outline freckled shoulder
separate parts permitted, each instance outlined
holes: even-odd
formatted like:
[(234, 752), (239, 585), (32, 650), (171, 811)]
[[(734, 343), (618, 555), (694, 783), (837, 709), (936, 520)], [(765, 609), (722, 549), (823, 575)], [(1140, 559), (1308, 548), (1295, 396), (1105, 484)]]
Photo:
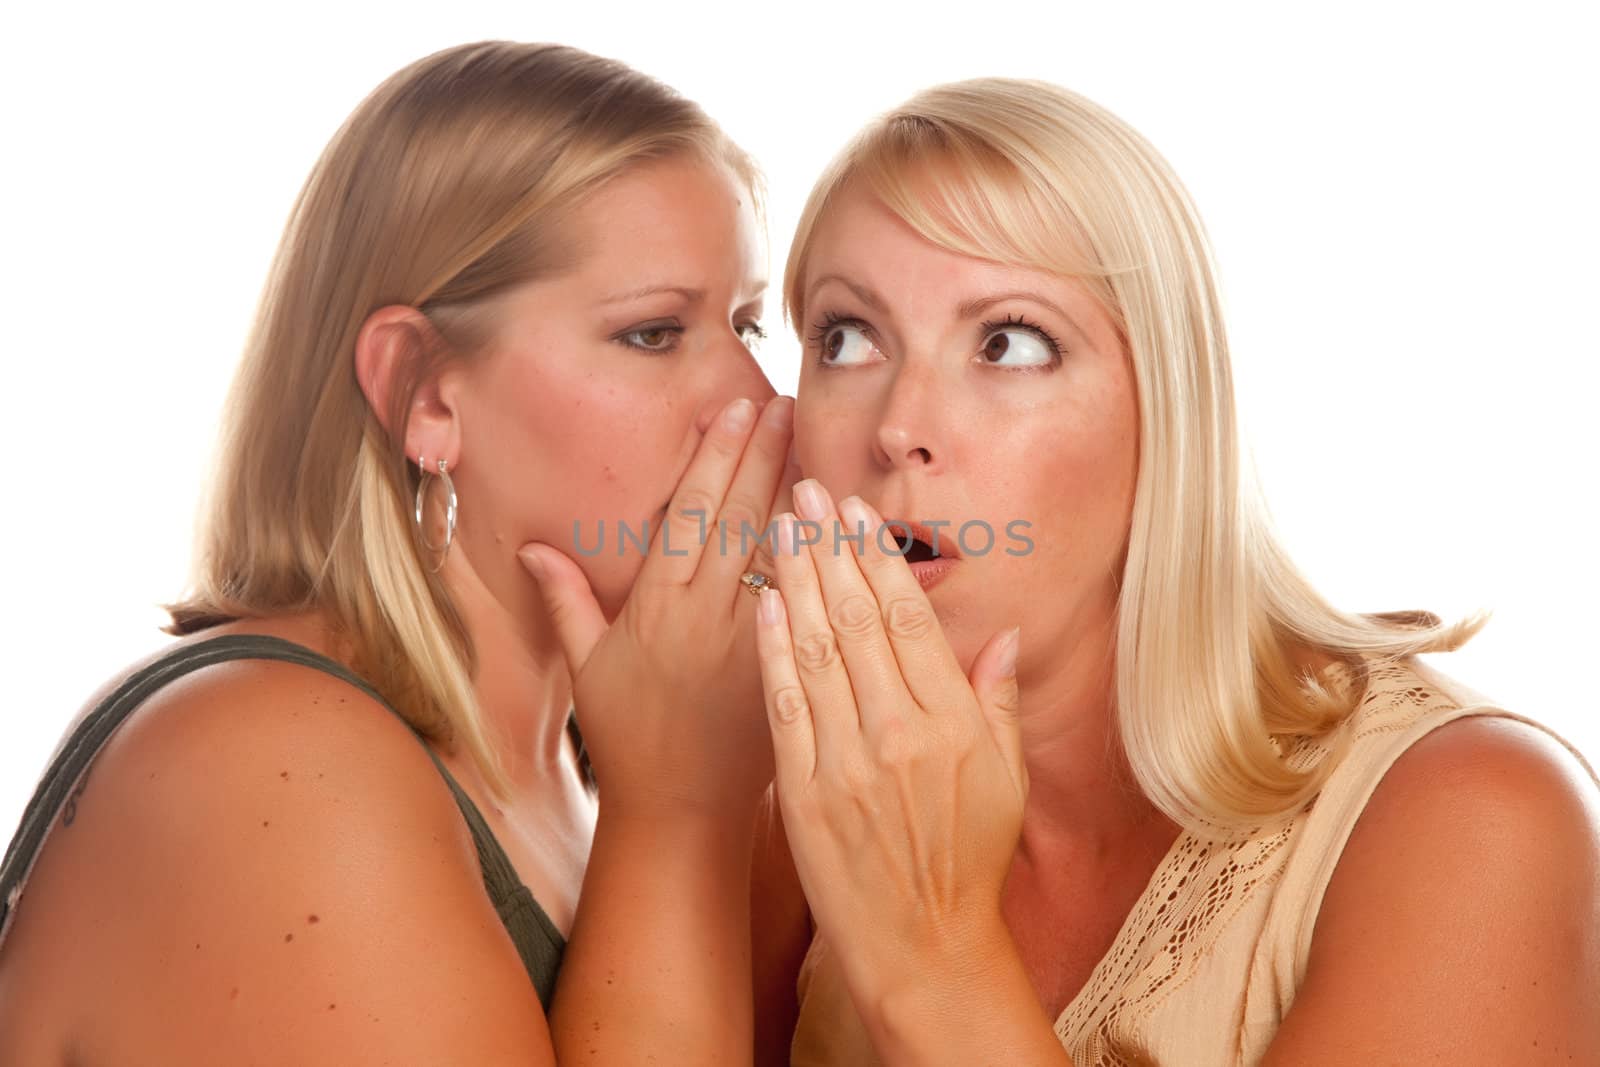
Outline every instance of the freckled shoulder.
[[(273, 1048), (275, 1060), (319, 1064), (377, 1061), (484, 1062), (513, 1047), (534, 1063), (549, 1043), (537, 996), (484, 888), (470, 835), (444, 781), (419, 740), (397, 716), (361, 691), (327, 674), (291, 663), (242, 660), (202, 668), (155, 693), (105, 744), (78, 796), (71, 826), (53, 826), (0, 961), (0, 988), (41, 990), (28, 1006), (36, 1038), (91, 1060), (132, 1058), (154, 1062), (220, 1062), (249, 1047)], [(0, 996), (0, 1034), (11, 1010)], [(41, 1038), (40, 1019), (58, 1030)]]

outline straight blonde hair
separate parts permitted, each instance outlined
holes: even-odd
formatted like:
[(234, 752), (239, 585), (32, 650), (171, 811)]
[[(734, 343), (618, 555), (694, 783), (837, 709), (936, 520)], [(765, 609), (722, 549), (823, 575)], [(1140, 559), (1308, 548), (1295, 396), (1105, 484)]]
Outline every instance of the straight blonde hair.
[[(365, 99), (332, 138), (298, 197), (274, 261), (229, 399), (189, 595), (169, 607), (172, 633), (189, 633), (238, 618), (317, 610), (333, 620), (357, 670), (425, 737), (459, 742), (497, 793), (507, 789), (499, 738), (491, 737), (474, 691), (474, 646), (408, 515), (420, 474), (403, 453), (406, 412), (419, 381), (445, 361), (469, 357), (488, 338), (484, 302), (525, 282), (563, 270), (574, 256), (564, 223), (573, 208), (606, 181), (643, 162), (688, 154), (730, 167), (760, 202), (760, 180), (752, 163), (694, 103), (622, 63), (559, 45), (482, 42), (443, 50), (396, 72)], [(438, 335), (413, 353), (384, 420), (371, 409), (353, 369), (355, 338), (371, 312), (395, 303), (420, 308)]]
[[(1242, 470), (1228, 350), (1210, 248), (1198, 214), (1172, 169), (1144, 138), (1107, 110), (1059, 86), (1027, 80), (977, 79), (928, 89), (870, 124), (842, 151), (817, 182), (801, 216), (786, 268), (785, 313), (795, 326), (804, 322), (807, 260), (817, 224), (840, 189), (859, 183), (926, 240), (958, 254), (1071, 276), (1085, 283), (1116, 324), (1135, 371), (1140, 419), (1138, 479), (1118, 605), (1115, 683), (1119, 738), (1138, 783), (1159, 810), (1195, 831), (1216, 837), (1290, 817), (1313, 798), (1347, 742), (1354, 701), (1298, 671), (1290, 655), (1295, 644), (1311, 647), (1357, 666), (1459, 647), (1488, 621), (1484, 613), (1450, 625), (1426, 611), (1360, 615), (1340, 611), (1318, 594), (1277, 541), (1255, 483)], [(1307, 768), (1285, 757), (1308, 738), (1327, 746), (1333, 755)]]

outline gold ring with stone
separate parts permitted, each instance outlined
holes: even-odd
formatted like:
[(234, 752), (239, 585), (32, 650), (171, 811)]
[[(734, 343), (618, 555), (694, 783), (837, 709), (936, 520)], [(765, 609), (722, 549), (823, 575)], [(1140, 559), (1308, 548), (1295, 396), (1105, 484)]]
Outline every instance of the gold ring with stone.
[(757, 572), (747, 572), (741, 576), (740, 581), (752, 595), (759, 597), (762, 590), (768, 588), (775, 588), (775, 582), (770, 576)]

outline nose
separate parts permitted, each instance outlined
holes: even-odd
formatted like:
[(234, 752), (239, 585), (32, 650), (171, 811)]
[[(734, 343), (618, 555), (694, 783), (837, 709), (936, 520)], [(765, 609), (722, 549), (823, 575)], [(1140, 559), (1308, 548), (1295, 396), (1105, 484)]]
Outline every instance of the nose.
[(700, 432), (706, 432), (715, 416), (734, 400), (742, 397), (751, 399), (760, 407), (777, 394), (747, 345), (730, 329), (727, 339), (720, 339), (707, 364), (710, 379), (703, 393), (696, 424)]
[(921, 368), (904, 361), (900, 366), (886, 397), (876, 436), (876, 460), (887, 469), (919, 469), (930, 473), (937, 470), (946, 458), (939, 415), (942, 408), (939, 383), (934, 368)]

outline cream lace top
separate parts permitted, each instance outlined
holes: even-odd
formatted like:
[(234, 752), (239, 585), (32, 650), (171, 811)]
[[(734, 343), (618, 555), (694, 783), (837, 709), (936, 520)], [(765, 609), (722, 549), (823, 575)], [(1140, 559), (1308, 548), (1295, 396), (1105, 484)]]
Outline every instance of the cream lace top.
[[(1411, 660), (1365, 669), (1366, 687), (1355, 714), (1353, 744), (1316, 798), (1286, 826), (1222, 844), (1180, 833), (1087, 982), (1056, 1020), (1055, 1031), (1077, 1067), (1097, 1065), (1252, 1064), (1262, 1058), (1302, 981), (1321, 900), (1350, 833), (1379, 781), (1398, 757), (1426, 733), (1463, 716), (1505, 716), (1546, 728), (1496, 707), (1452, 681)], [(814, 940), (799, 974), (800, 1017), (791, 1051), (795, 1067), (878, 1063), (833, 957), (820, 937)], [(1301, 743), (1286, 755), (1290, 761), (1307, 767), (1328, 754), (1314, 743)], [(1358, 686), (1357, 671), (1340, 664), (1325, 672), (1331, 685)]]

